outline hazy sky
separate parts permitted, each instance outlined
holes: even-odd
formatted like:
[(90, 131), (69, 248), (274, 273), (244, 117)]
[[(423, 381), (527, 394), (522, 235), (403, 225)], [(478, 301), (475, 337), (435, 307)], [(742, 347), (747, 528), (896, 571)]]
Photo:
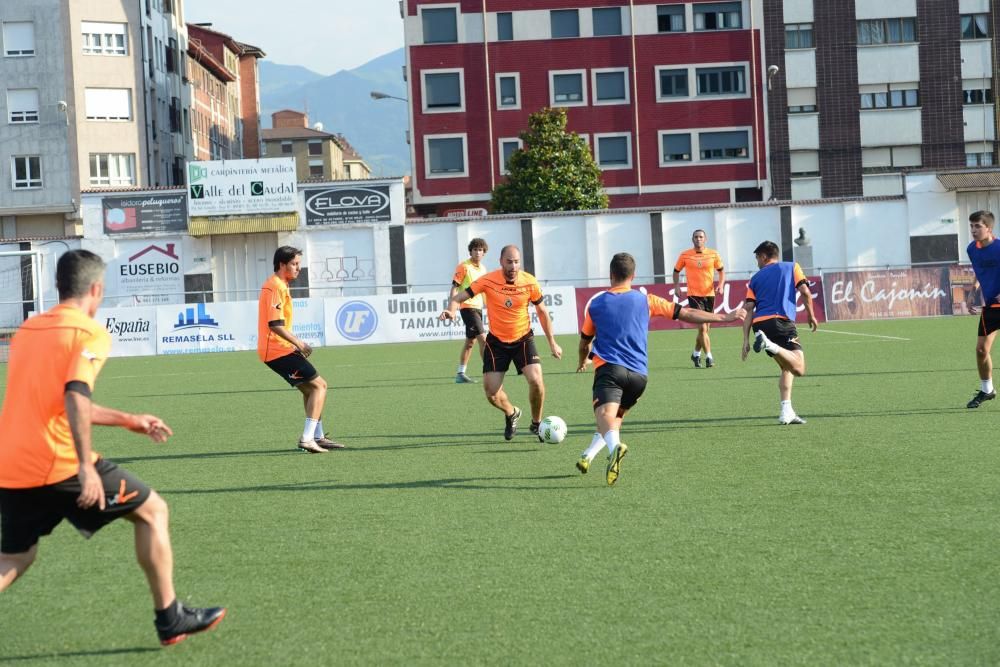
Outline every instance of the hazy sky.
[(184, 0), (185, 20), (190, 23), (211, 22), (216, 30), (231, 35), (234, 39), (260, 47), (266, 54), (266, 59), (276, 63), (303, 66), (326, 76), (342, 69), (352, 69), (376, 57), (403, 46), (403, 22), (399, 15), (398, 0)]

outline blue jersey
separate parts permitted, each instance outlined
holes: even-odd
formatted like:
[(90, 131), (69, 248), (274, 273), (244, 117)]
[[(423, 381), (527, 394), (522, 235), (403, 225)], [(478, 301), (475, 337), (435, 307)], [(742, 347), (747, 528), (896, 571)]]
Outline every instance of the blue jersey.
[(794, 322), (796, 318), (796, 298), (798, 286), (808, 282), (800, 266), (793, 262), (775, 262), (764, 266), (750, 279), (746, 300), (755, 302), (754, 322), (776, 317), (783, 318)]
[(995, 240), (986, 246), (981, 248), (974, 240), (967, 248), (967, 252), (981, 289), (985, 305), (991, 307), (1000, 305), (998, 298), (1000, 294), (1000, 241)]
[(648, 374), (647, 340), (650, 316), (664, 316), (676, 319), (681, 311), (679, 306), (654, 295), (646, 295), (631, 289), (617, 288), (596, 294), (586, 306), (581, 335), (594, 339), (591, 356), (598, 367), (604, 363), (612, 363), (644, 375)]

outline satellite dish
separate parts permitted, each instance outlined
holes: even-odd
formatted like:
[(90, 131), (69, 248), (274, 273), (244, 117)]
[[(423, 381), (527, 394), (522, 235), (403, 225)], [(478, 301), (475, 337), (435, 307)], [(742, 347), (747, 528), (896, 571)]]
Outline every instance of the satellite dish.
[(317, 122), (313, 124), (313, 129), (317, 131), (323, 131), (323, 127), (324, 127), (322, 122)]

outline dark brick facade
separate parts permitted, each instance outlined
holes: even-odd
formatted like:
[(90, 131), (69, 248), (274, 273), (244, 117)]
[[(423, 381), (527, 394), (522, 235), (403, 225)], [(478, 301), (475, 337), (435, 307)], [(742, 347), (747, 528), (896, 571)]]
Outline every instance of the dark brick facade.
[(819, 161), (822, 180), (822, 196), (827, 197), (861, 196), (863, 192), (860, 139), (860, 109), (857, 64), (857, 26), (853, 2), (821, 2), (814, 2), (814, 35), (816, 47), (817, 106), (819, 113)]
[(920, 79), (920, 102), (922, 109), (922, 167), (936, 169), (960, 168), (965, 166), (965, 150), (962, 93), (960, 16), (958, 2), (941, 2), (937, 0), (917, 0)]
[(765, 44), (764, 73), (772, 65), (779, 67), (779, 72), (771, 78), (771, 86), (767, 93), (768, 109), (767, 107), (770, 157), (768, 167), (768, 177), (771, 183), (773, 198), (781, 200), (791, 199), (789, 142), (787, 109), (788, 103), (784, 59), (784, 27), (783, 0), (763, 0)]

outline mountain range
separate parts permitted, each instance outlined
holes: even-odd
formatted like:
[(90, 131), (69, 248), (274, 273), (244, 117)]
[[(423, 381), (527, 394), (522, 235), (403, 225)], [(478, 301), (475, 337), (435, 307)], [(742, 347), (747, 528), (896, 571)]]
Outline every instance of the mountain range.
[(377, 91), (403, 98), (408, 96), (402, 72), (405, 58), (403, 49), (398, 49), (350, 70), (342, 70), (330, 76), (324, 76), (301, 66), (277, 64), (265, 59), (259, 62), (260, 101), (263, 127), (271, 127), (271, 113), (284, 109), (307, 111), (311, 125), (321, 121), (324, 131), (344, 135), (370, 166), (374, 176), (401, 176), (410, 172), (410, 155), (405, 136), (408, 128), (407, 102), (392, 98), (377, 100), (371, 99), (370, 92)]

